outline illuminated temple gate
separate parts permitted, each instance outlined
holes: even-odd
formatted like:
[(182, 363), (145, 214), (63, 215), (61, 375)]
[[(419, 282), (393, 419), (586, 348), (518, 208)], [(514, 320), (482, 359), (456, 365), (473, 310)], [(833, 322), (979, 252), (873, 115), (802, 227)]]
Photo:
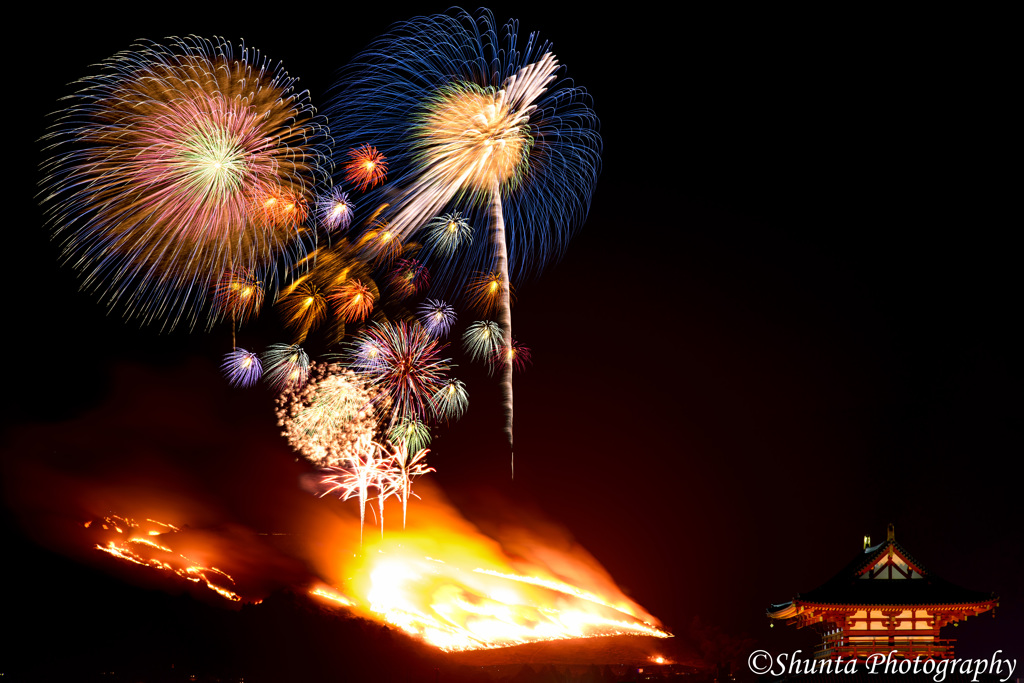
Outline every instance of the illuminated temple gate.
[(871, 547), (869, 538), (865, 537), (864, 548), (849, 565), (822, 586), (787, 603), (772, 605), (767, 611), (767, 616), (801, 628), (810, 625), (823, 636), (815, 652), (816, 659), (865, 659), (876, 652), (886, 655), (895, 650), (898, 657), (943, 659), (952, 658), (955, 639), (940, 637), (940, 628), (997, 607), (999, 599), (993, 595), (964, 589), (943, 580), (928, 571), (895, 540), (893, 527), (890, 523), (886, 542)]

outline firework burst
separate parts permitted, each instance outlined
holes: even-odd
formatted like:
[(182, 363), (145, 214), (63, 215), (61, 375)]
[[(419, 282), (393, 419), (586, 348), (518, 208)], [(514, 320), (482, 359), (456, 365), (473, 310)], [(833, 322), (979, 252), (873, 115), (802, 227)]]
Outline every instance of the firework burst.
[(310, 361), (306, 352), (296, 344), (291, 345), (278, 343), (270, 345), (263, 355), (263, 364), (266, 370), (263, 376), (275, 391), (282, 391), (289, 388), (302, 387), (308, 377)]
[(240, 324), (257, 315), (263, 303), (264, 297), (264, 290), (262, 284), (255, 274), (243, 270), (230, 270), (224, 274), (218, 282), (215, 291), (215, 307), (224, 315), (229, 316), (231, 320)]
[(349, 227), (356, 207), (350, 200), (347, 193), (340, 188), (336, 187), (320, 198), (317, 203), (318, 215), (320, 222), (329, 232), (344, 231)]
[(504, 336), (500, 325), (493, 321), (478, 321), (469, 325), (463, 334), (463, 342), (464, 348), (470, 355), (471, 360), (490, 360), (502, 345)]
[(338, 364), (311, 363), (308, 381), (302, 386), (285, 389), (277, 398), (276, 415), (283, 434), (292, 448), (312, 463), (323, 468), (340, 467), (358, 456), (363, 444), (369, 444), (376, 430), (380, 410), (386, 411), (388, 405), (373, 402), (374, 395), (355, 374)]
[(407, 449), (417, 450), (425, 447), (430, 443), (431, 437), (430, 431), (426, 424), (419, 420), (413, 419), (406, 419), (397, 422), (388, 429), (386, 434), (388, 441), (397, 444), (403, 444)]
[(455, 309), (441, 300), (428, 299), (418, 307), (420, 323), (429, 334), (438, 338), (447, 335), (456, 319)]
[(526, 367), (531, 361), (532, 355), (530, 349), (516, 340), (513, 340), (509, 346), (499, 348), (495, 351), (490, 360), (490, 364), (492, 371), (510, 368), (518, 372), (524, 371)]
[(355, 149), (351, 149), (348, 153), (348, 161), (344, 166), (347, 181), (358, 186), (361, 193), (384, 181), (387, 174), (387, 159), (375, 148), (367, 143)]
[(359, 248), (373, 256), (378, 263), (389, 264), (401, 255), (403, 251), (402, 242), (390, 227), (386, 221), (379, 221), (374, 224), (374, 227), (362, 235), (359, 242)]
[(328, 310), (328, 300), (323, 290), (311, 280), (307, 279), (299, 282), (291, 287), (279, 303), (286, 327), (294, 329), (298, 332), (297, 343), (304, 341), (309, 332), (314, 329), (322, 322)]
[(509, 289), (506, 281), (499, 272), (476, 276), (469, 284), (465, 295), (469, 306), (482, 315), (489, 315), (496, 312), (501, 312), (504, 305), (511, 306), (514, 301), (514, 295)]
[(328, 298), (335, 306), (339, 316), (346, 322), (360, 322), (366, 319), (374, 307), (374, 295), (370, 288), (357, 279), (353, 279), (343, 284), (331, 293)]
[(257, 355), (244, 349), (237, 348), (225, 356), (221, 368), (232, 386), (241, 387), (249, 387), (258, 382), (262, 375), (262, 365)]
[(449, 379), (432, 398), (434, 411), (438, 418), (448, 420), (457, 420), (464, 414), (468, 407), (468, 393), (463, 382), (456, 379)]
[(307, 251), (300, 225), (316, 187), (323, 181), (328, 138), (305, 93), (294, 92), (295, 80), (250, 47), (237, 50), (225, 40), (190, 37), (163, 44), (141, 42), (101, 63), (99, 74), (88, 78), (45, 136), (47, 160), (43, 162), (42, 200), (52, 232), (63, 241), (63, 257), (81, 272), (85, 288), (98, 292), (108, 306), (144, 323), (159, 323), (165, 331), (184, 323), (194, 325), (205, 310), (212, 324), (225, 309), (208, 301), (230, 273), (243, 274), (265, 284), (276, 282), (278, 262), (293, 262)]
[(448, 378), (447, 373), (451, 368), (450, 359), (439, 357), (444, 347), (418, 324), (398, 323), (375, 323), (357, 335), (354, 345), (352, 368), (382, 397), (387, 397), (392, 403), (392, 425), (405, 421), (429, 419), (433, 411), (431, 400)]
[[(588, 94), (557, 75), (561, 69), (548, 44), (533, 34), (520, 44), (517, 21), (499, 28), (489, 10), (480, 10), (475, 16), (458, 9), (452, 13), (418, 18), (399, 24), (355, 58), (345, 73), (328, 110), (336, 136), (347, 144), (359, 138), (370, 139), (391, 151), (391, 183), (377, 192), (391, 205), (383, 217), (396, 235), (405, 240), (434, 217), (458, 205), (469, 206), (472, 225), (488, 226), (492, 239), (474, 241), (466, 253), (431, 265), (440, 283), (464, 283), (473, 271), (494, 272), (500, 280), (501, 296), (495, 306), (506, 346), (511, 346), (510, 275), (538, 268), (561, 253), (573, 231), (585, 219), (600, 166), (600, 138)], [(513, 406), (510, 364), (502, 376), (507, 438), (512, 443)]]
[(415, 259), (401, 259), (389, 276), (389, 284), (398, 298), (403, 299), (418, 295), (429, 286), (429, 271), (421, 262)]
[(448, 257), (452, 256), (462, 244), (468, 244), (472, 242), (472, 228), (460, 212), (457, 211), (439, 216), (428, 222), (426, 239), (427, 243), (435, 249), (442, 255)]

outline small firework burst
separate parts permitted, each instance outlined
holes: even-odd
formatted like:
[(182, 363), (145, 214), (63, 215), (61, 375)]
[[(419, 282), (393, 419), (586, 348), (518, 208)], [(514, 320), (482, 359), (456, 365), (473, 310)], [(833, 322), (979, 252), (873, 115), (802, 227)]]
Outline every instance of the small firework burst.
[(262, 365), (257, 355), (244, 349), (238, 348), (225, 355), (221, 368), (232, 386), (241, 387), (248, 387), (257, 383), (262, 375)]
[(397, 422), (388, 429), (386, 433), (388, 440), (395, 444), (400, 444), (409, 450), (415, 451), (424, 448), (430, 443), (431, 437), (430, 431), (424, 422), (417, 419), (405, 419)]
[(297, 194), (277, 189), (272, 190), (263, 190), (254, 194), (252, 211), (268, 225), (287, 227), (294, 229), (304, 223), (308, 216), (308, 206), (305, 198)]
[(449, 379), (432, 398), (432, 402), (435, 414), (439, 419), (450, 420), (457, 420), (464, 414), (468, 407), (468, 393), (463, 382), (457, 379)]
[(317, 327), (326, 315), (328, 309), (327, 298), (322, 289), (309, 280), (303, 280), (292, 287), (279, 302), (286, 327), (294, 329), (298, 332), (298, 342), (303, 341), (309, 332)]
[[(382, 397), (388, 398), (392, 404), (392, 425), (405, 420), (426, 419), (434, 412), (430, 401), (447, 379), (447, 373), (451, 368), (450, 359), (442, 359), (439, 352), (445, 347), (438, 342), (417, 323), (410, 325), (404, 322), (394, 323), (375, 323), (355, 337), (352, 367)], [(370, 361), (367, 354), (372, 351), (374, 356)]]
[(441, 300), (427, 299), (418, 309), (420, 322), (426, 331), (434, 337), (442, 337), (447, 335), (456, 318), (455, 309)]
[(398, 298), (406, 298), (418, 295), (429, 286), (429, 271), (421, 262), (415, 259), (402, 259), (397, 263), (395, 268), (391, 273), (388, 281)]
[(490, 360), (502, 345), (503, 341), (503, 332), (499, 324), (493, 321), (478, 321), (469, 325), (463, 335), (463, 342), (464, 348), (470, 355), (471, 360)]
[(403, 250), (402, 242), (399, 238), (390, 228), (389, 224), (385, 221), (381, 221), (374, 224), (373, 228), (364, 233), (358, 243), (359, 248), (371, 255), (378, 263), (388, 264), (401, 255)]
[(347, 193), (337, 186), (318, 200), (318, 215), (321, 223), (329, 232), (344, 231), (349, 227), (356, 207), (350, 200)]
[(255, 317), (262, 306), (264, 298), (264, 289), (261, 282), (253, 272), (246, 269), (238, 269), (226, 272), (217, 283), (214, 296), (215, 306), (221, 315), (229, 316), (233, 321), (240, 323), (244, 322), (251, 317)]
[[(492, 273), (484, 275), (479, 275), (470, 282), (467, 289), (468, 304), (481, 315), (488, 315), (499, 310), (502, 306), (504, 298), (506, 284), (499, 273)], [(511, 305), (512, 296), (511, 288), (509, 288), (509, 301)]]
[(303, 386), (286, 389), (277, 398), (276, 415), (290, 446), (313, 464), (322, 467), (338, 467), (356, 456), (361, 443), (369, 444), (376, 430), (379, 416), (373, 407), (373, 395), (354, 373), (338, 364), (311, 363), (308, 382)]
[(327, 299), (334, 304), (339, 316), (346, 322), (352, 323), (364, 321), (373, 309), (374, 303), (374, 297), (372, 291), (357, 278), (346, 282), (329, 294)]
[(346, 180), (359, 187), (360, 192), (364, 192), (368, 189), (384, 181), (387, 174), (387, 158), (374, 147), (369, 144), (365, 144), (348, 152), (349, 161), (345, 165)]
[(509, 364), (517, 373), (525, 370), (526, 365), (531, 362), (531, 352), (529, 348), (515, 340), (512, 340), (510, 346), (504, 346), (496, 350), (490, 361), (492, 370), (504, 368)]
[(444, 256), (452, 256), (461, 244), (468, 244), (472, 242), (473, 229), (459, 211), (435, 217), (426, 225), (426, 241)]
[(263, 364), (266, 369), (264, 377), (274, 390), (281, 391), (288, 388), (300, 387), (305, 383), (308, 376), (310, 363), (308, 356), (304, 350), (296, 344), (287, 344), (280, 343), (270, 345), (263, 355)]
[(379, 344), (376, 340), (360, 335), (353, 345), (352, 358), (349, 366), (358, 373), (374, 373), (380, 365), (382, 356), (382, 351)]

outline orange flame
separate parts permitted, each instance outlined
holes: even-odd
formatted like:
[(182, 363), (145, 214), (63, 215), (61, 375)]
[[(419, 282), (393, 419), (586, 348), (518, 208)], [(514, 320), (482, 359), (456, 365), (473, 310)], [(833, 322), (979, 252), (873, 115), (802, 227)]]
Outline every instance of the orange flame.
[[(346, 577), (335, 584), (361, 615), (386, 622), (445, 651), (503, 647), (535, 641), (628, 634), (670, 637), (668, 633), (647, 622), (656, 620), (622, 594), (590, 558), (591, 565), (565, 553), (558, 553), (559, 573), (539, 564), (524, 565), (509, 559), (497, 542), (483, 535), (454, 511), (432, 486), (420, 484), (416, 512), (410, 511), (408, 529), (388, 529), (383, 539), (368, 541), (361, 554), (350, 559), (342, 556), (328, 572)], [(530, 542), (543, 545), (539, 538)], [(575, 585), (586, 580), (590, 585)]]
[[(176, 527), (149, 519), (145, 520), (152, 526), (145, 530), (140, 523), (126, 517), (113, 516), (104, 518), (103, 531), (115, 531), (116, 537), (103, 544), (95, 544), (96, 549), (132, 563), (160, 570), (165, 570), (191, 582), (199, 583), (232, 602), (241, 602), (242, 596), (220, 584), (226, 583), (233, 585), (235, 580), (225, 572), (215, 567), (207, 567), (147, 537), (174, 533), (180, 531)], [(92, 522), (85, 522), (84, 527), (89, 528)], [(162, 527), (165, 531), (153, 528)], [(131, 546), (144, 546), (135, 549)]]

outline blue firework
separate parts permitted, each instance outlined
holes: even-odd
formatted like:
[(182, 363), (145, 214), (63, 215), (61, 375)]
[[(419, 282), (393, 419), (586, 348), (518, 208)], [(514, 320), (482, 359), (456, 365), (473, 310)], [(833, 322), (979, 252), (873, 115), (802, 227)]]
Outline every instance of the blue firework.
[[(505, 292), (497, 307), (505, 347), (511, 347), (510, 278), (537, 269), (561, 254), (573, 232), (585, 219), (600, 167), (601, 138), (588, 94), (565, 78), (550, 45), (532, 33), (521, 43), (516, 20), (498, 27), (490, 10), (479, 10), (476, 15), (456, 9), (447, 14), (418, 17), (395, 26), (353, 60), (333, 93), (327, 110), (340, 151), (369, 140), (389, 155), (389, 181), (371, 194), (371, 206), (387, 205), (381, 218), (400, 239), (409, 239), (436, 217), (463, 206), (469, 223), (488, 232), (490, 239), (477, 239), (454, 254), (428, 238), (425, 252), (437, 284), (459, 287), (475, 272), (495, 272)], [(508, 363), (502, 378), (508, 440), (512, 441), (512, 367)]]
[[(474, 15), (457, 8), (450, 13), (416, 18), (396, 25), (353, 60), (332, 92), (327, 110), (335, 145), (335, 167), (343, 168), (348, 149), (368, 141), (389, 155), (389, 181), (373, 193), (368, 205), (390, 203), (385, 216), (405, 240), (431, 221), (459, 209), (468, 224), (493, 231), (491, 182), (498, 180), (510, 272), (514, 279), (558, 257), (586, 216), (600, 167), (601, 138), (588, 93), (567, 79), (556, 60), (543, 61), (553, 46), (532, 33), (521, 41), (516, 20), (499, 26), (488, 9)], [(473, 271), (490, 271), (497, 266), (490, 239), (478, 239), (462, 244), (457, 255), (440, 245), (430, 249), (442, 264), (430, 263), (438, 284), (462, 284)], [(476, 146), (464, 145), (454, 152), (441, 152), (454, 136), (464, 137), (461, 122), (479, 120), (477, 108), (492, 106), (504, 86), (506, 94), (491, 121), (490, 135)], [(475, 160), (479, 147), (489, 141), (503, 144), (510, 157), (458, 182), (463, 173), (446, 173), (462, 159)], [(527, 89), (525, 71), (544, 63), (549, 71), (539, 86)], [(522, 87), (508, 85), (513, 76)]]

